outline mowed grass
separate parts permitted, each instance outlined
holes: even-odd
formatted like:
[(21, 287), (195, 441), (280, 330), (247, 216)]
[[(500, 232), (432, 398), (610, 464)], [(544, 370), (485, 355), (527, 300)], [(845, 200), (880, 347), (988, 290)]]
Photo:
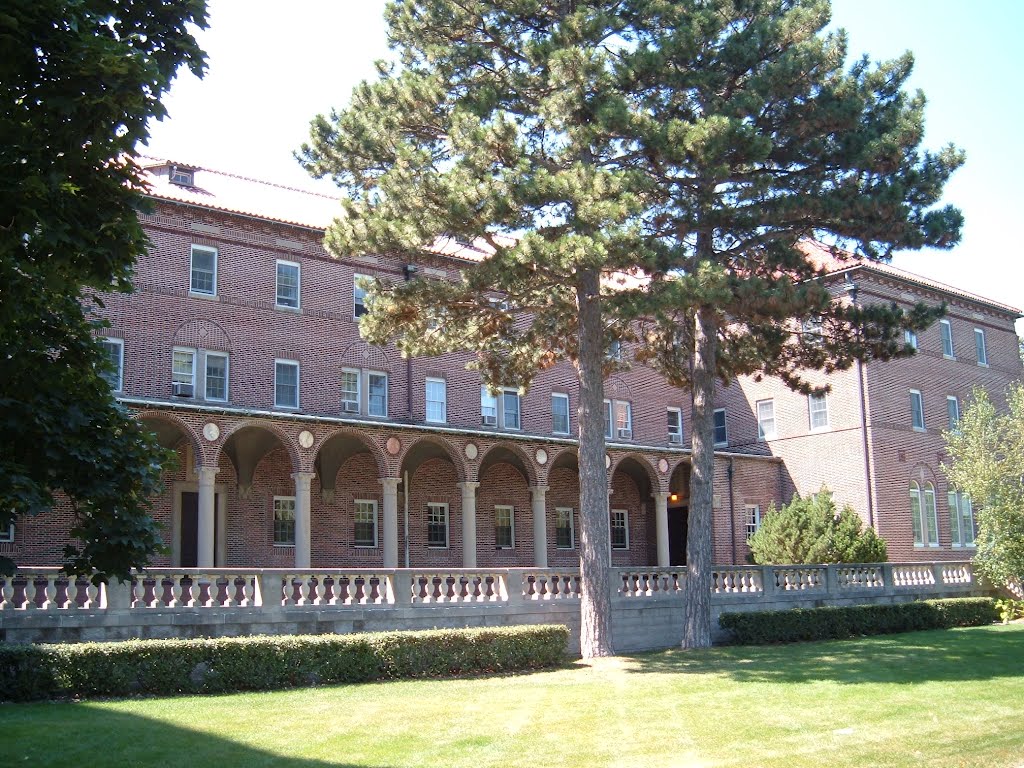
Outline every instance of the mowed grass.
[(6, 766), (183, 766), (187, 768), (242, 766), (322, 766), (475, 768), (529, 766), (634, 766), (646, 768), (697, 766), (1024, 766), (1024, 623), (789, 646), (716, 648), (699, 652), (673, 651), (570, 664), (558, 670), (520, 676), (399, 682), (220, 696), (0, 705), (0, 763)]

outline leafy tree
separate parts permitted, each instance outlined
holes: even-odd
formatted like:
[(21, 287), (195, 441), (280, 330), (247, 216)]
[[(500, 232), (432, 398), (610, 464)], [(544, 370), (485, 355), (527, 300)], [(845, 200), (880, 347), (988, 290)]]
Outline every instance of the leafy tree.
[(759, 529), (748, 541), (754, 561), (759, 564), (868, 563), (884, 562), (887, 558), (887, 548), (884, 540), (880, 539), (872, 528), (862, 529), (862, 520), (849, 504), (837, 511), (831, 491), (823, 487), (819, 492), (805, 498), (796, 493), (790, 503), (777, 509), (771, 504)]
[[(423, 280), (376, 286), (374, 312), (363, 318), (363, 334), (380, 343), (395, 337), (404, 354), (431, 355), (454, 349), (475, 350), (487, 382), (527, 386), (536, 370), (567, 358), (576, 366), (580, 387), (581, 568), (584, 586), (581, 645), (585, 656), (610, 653), (607, 609), (608, 521), (603, 429), (603, 376), (611, 368), (605, 352), (613, 342), (635, 341), (636, 357), (693, 392), (692, 467), (684, 646), (709, 645), (714, 385), (743, 374), (776, 375), (805, 390), (800, 370), (846, 368), (854, 361), (911, 354), (902, 341), (902, 328), (925, 328), (941, 309), (862, 306), (831, 294), (800, 244), (805, 238), (829, 236), (858, 255), (882, 259), (895, 247), (948, 246), (958, 241), (961, 218), (956, 209), (929, 210), (962, 157), (952, 146), (937, 155), (919, 152), (924, 97), (903, 94), (911, 57), (874, 67), (861, 60), (844, 74), (845, 37), (819, 34), (830, 18), (828, 0), (622, 0), (614, 4), (576, 0), (415, 0), (390, 4), (386, 13), (397, 65), (381, 65), (378, 79), (357, 85), (345, 110), (316, 118), (300, 158), (315, 176), (331, 175), (348, 193), (343, 215), (331, 226), (325, 243), (334, 254), (388, 251), (414, 259), (441, 236), (476, 242), (488, 254), (457, 283)], [(801, 320), (810, 322), (814, 333), (800, 334)], [(497, 291), (508, 303), (489, 301)]]
[(951, 485), (968, 494), (973, 501), (977, 529), (975, 562), (983, 574), (996, 584), (1009, 586), (1020, 594), (1024, 580), (1024, 383), (1013, 383), (1007, 393), (1008, 410), (997, 409), (986, 390), (977, 388), (955, 431), (945, 433), (950, 462), (943, 467)]
[[(74, 509), (76, 521), (65, 567), (72, 572), (125, 577), (131, 567), (144, 565), (161, 544), (156, 525), (149, 515), (147, 497), (157, 490), (163, 453), (151, 435), (114, 401), (104, 376), (109, 364), (93, 336), (99, 327), (92, 310), (101, 303), (96, 291), (130, 291), (132, 265), (148, 244), (136, 215), (144, 204), (144, 186), (133, 148), (148, 136), (147, 120), (165, 115), (159, 100), (182, 63), (201, 75), (205, 60), (187, 25), (205, 26), (205, 3), (201, 0), (164, 3), (157, 0), (75, 0), (10, 0), (0, 14), (0, 134), (0, 210), (4, 210), (0, 239), (0, 470), (0, 526), (7, 526), (17, 515), (33, 515), (53, 508), (58, 490)], [(3, 558), (0, 568), (9, 573), (15, 564)]]

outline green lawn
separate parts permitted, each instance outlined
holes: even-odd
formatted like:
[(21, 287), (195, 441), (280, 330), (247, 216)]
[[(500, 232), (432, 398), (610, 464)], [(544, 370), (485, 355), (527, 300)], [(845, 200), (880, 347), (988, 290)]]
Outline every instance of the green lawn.
[(646, 768), (701, 766), (1024, 766), (1024, 624), (786, 646), (717, 648), (701, 652), (668, 652), (573, 664), (559, 670), (515, 677), (405, 682), (204, 697), (0, 705), (0, 763), (6, 766), (217, 766), (361, 766), (513, 767), (519, 766), (636, 766)]

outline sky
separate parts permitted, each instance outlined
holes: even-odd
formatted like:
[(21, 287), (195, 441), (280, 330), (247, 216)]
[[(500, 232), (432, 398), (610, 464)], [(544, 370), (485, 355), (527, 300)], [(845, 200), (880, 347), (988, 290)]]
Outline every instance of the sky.
[[(847, 30), (851, 60), (866, 53), (872, 61), (894, 58), (909, 49), (916, 56), (910, 86), (927, 94), (925, 148), (936, 150), (951, 142), (967, 152), (967, 162), (948, 183), (944, 201), (962, 208), (966, 221), (961, 244), (949, 251), (929, 250), (896, 254), (893, 265), (1018, 308), (1024, 308), (1024, 264), (1021, 246), (1007, 226), (1024, 215), (1023, 89), (1024, 49), (1018, 34), (1024, 26), (1024, 3), (1017, 0), (833, 0), (833, 26)], [(328, 181), (313, 182), (291, 155), (307, 138), (312, 117), (345, 106), (356, 83), (374, 76), (373, 61), (388, 57), (382, 14), (384, 0), (294, 0), (286, 5), (266, 0), (209, 0), (210, 27), (197, 36), (208, 57), (208, 72), (202, 80), (183, 71), (164, 100), (170, 117), (153, 125), (147, 154), (331, 194), (335, 190)], [(1024, 336), (1024, 319), (1016, 327)]]

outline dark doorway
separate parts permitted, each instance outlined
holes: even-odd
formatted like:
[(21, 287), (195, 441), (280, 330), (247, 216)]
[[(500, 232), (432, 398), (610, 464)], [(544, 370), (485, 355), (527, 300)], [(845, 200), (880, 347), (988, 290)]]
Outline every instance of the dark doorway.
[[(180, 568), (198, 568), (198, 493), (182, 491), (181, 496)], [(217, 544), (217, 527), (215, 523), (214, 530), (214, 550), (216, 562)], [(215, 495), (214, 501), (215, 517), (218, 504), (218, 495)]]
[(677, 566), (686, 564), (687, 524), (688, 518), (688, 506), (668, 508), (669, 549), (670, 565)]

